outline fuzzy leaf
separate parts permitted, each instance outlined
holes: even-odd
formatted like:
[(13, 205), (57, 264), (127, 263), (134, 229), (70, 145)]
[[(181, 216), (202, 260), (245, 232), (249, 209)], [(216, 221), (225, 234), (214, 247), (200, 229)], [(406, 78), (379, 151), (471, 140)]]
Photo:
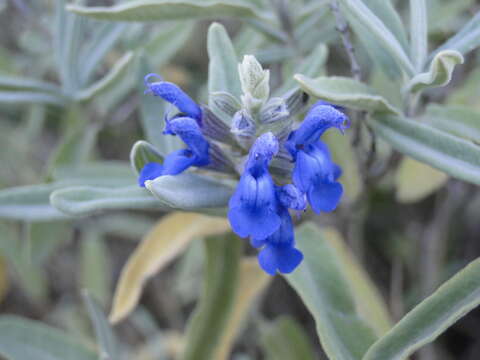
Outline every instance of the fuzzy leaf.
[(430, 343), (459, 319), (480, 304), (480, 260), (477, 259), (455, 275), (431, 295), (403, 317), (386, 335), (382, 337), (371, 347), (362, 360), (398, 360), (405, 359), (424, 345)]
[(137, 141), (132, 148), (130, 154), (130, 160), (132, 168), (138, 173), (139, 173), (147, 163), (152, 162), (163, 163), (164, 158), (152, 145), (145, 141)]
[(139, 300), (144, 283), (152, 276), (157, 273), (184, 250), (192, 239), (227, 232), (229, 228), (228, 222), (224, 219), (189, 213), (172, 213), (162, 218), (144, 238), (133, 254), (131, 255), (123, 269), (115, 291), (112, 309), (109, 318), (112, 323), (117, 323), (127, 316), (136, 306)]
[(372, 126), (376, 133), (393, 147), (399, 151), (421, 162), (428, 164), (457, 178), (476, 184), (480, 184), (480, 148), (468, 141), (456, 137), (439, 130), (429, 125), (397, 116), (384, 115), (382, 116), (377, 116), (371, 119)]
[(411, 57), (414, 62), (415, 68), (417, 72), (423, 70), (423, 65), (427, 55), (428, 47), (428, 21), (426, 4), (426, 0), (410, 0), (410, 23), (411, 45)]
[(445, 86), (450, 82), (455, 66), (464, 62), (463, 56), (459, 52), (452, 50), (445, 50), (438, 53), (431, 62), (429, 71), (417, 75), (412, 78), (406, 86), (406, 91), (415, 92), (428, 88)]
[(321, 77), (314, 79), (309, 78), (300, 74), (296, 74), (295, 79), (299, 84), (301, 89), (310, 95), (330, 102), (335, 104), (342, 105), (349, 108), (374, 112), (400, 113), (388, 101), (376, 93), (366, 85), (349, 78), (343, 77)]

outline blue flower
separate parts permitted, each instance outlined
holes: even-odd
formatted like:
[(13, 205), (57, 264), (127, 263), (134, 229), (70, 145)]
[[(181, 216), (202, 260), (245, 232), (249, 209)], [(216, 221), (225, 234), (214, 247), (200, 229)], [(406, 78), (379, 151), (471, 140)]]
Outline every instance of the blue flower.
[(165, 159), (163, 164), (151, 162), (146, 164), (141, 171), (138, 180), (140, 186), (145, 187), (145, 180), (152, 180), (163, 175), (177, 175), (192, 166), (202, 167), (210, 164), (209, 149), (209, 144), (202, 134), (200, 127), (195, 119), (187, 117), (177, 117), (169, 121), (169, 127), (172, 133), (179, 136), (187, 146), (188, 148), (175, 151), (169, 154)]
[(343, 192), (342, 185), (337, 181), (341, 173), (341, 169), (332, 161), (330, 153), (327, 146), (319, 140), (322, 134), (328, 129), (333, 127), (338, 129), (343, 132), (348, 126), (348, 118), (340, 111), (334, 107), (323, 102), (319, 102), (314, 105), (307, 114), (304, 121), (297, 130), (291, 133), (285, 146), (294, 159), (295, 165), (293, 172), (293, 182), (298, 189), (306, 194), (309, 202), (313, 209), (317, 214), (323, 211), (327, 212), (335, 209), (339, 202)]
[[(147, 88), (146, 93), (151, 93), (156, 96), (158, 96), (177, 107), (179, 111), (185, 115), (194, 119), (200, 124), (202, 117), (202, 111), (199, 105), (193, 100), (182, 90), (175, 84), (167, 81), (149, 82), (152, 77), (162, 78), (156, 74), (149, 74), (144, 77), (145, 85)], [(167, 127), (168, 129), (168, 122)]]
[(277, 209), (277, 213), (281, 220), (281, 223), (277, 231), (263, 240), (252, 238), (251, 241), (253, 247), (262, 248), (258, 256), (258, 260), (261, 267), (264, 271), (271, 275), (275, 275), (277, 271), (283, 273), (290, 273), (300, 264), (303, 259), (303, 255), (299, 250), (295, 248), (294, 231), (293, 223), (288, 209), (300, 211), (306, 208), (305, 196), (294, 186), (289, 184), (282, 187), (276, 187)]
[(228, 217), (233, 230), (241, 237), (246, 237), (250, 236), (256, 239), (265, 239), (273, 233), (280, 227), (281, 221), (280, 217), (277, 213), (277, 202), (274, 183), (268, 169), (269, 162), (278, 151), (279, 146), (278, 141), (273, 134), (269, 132), (262, 135), (257, 139), (250, 150), (245, 166), (236, 190), (229, 202), (229, 208)]

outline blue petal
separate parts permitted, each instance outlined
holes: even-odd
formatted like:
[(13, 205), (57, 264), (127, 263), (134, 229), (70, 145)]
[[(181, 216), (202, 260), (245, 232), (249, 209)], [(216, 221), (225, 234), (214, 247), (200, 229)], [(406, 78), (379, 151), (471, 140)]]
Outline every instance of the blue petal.
[(209, 144), (204, 137), (198, 124), (193, 118), (185, 117), (178, 117), (169, 121), (168, 126), (171, 132), (179, 136), (195, 156), (195, 166), (204, 166), (209, 164)]
[(195, 119), (200, 122), (202, 117), (202, 112), (200, 107), (182, 90), (175, 84), (165, 81), (154, 82), (150, 83), (149, 79), (155, 76), (161, 78), (155, 74), (148, 74), (145, 78), (145, 84), (148, 88), (148, 92), (160, 97), (166, 101), (174, 105), (183, 113)]
[(145, 181), (150, 180), (156, 179), (157, 177), (161, 176), (163, 171), (163, 167), (160, 163), (151, 162), (146, 164), (145, 164), (140, 173), (138, 178), (138, 182), (139, 186), (144, 187), (145, 187)]
[(162, 175), (176, 175), (181, 173), (190, 167), (195, 165), (196, 159), (194, 155), (191, 150), (185, 149), (180, 149), (169, 154), (165, 159), (163, 166), (163, 171)]
[(311, 205), (314, 212), (319, 213), (322, 211), (327, 212), (333, 211), (337, 206), (340, 200), (343, 193), (343, 188), (341, 184), (337, 182), (329, 183), (324, 183), (318, 182), (311, 187), (307, 194), (307, 197)]
[(261, 251), (258, 256), (259, 266), (267, 273), (271, 275), (275, 275), (277, 271), (285, 274), (290, 273), (300, 264), (303, 259), (303, 254), (297, 249), (291, 246), (284, 246), (266, 245)]
[(279, 145), (278, 140), (270, 131), (259, 136), (249, 151), (249, 155), (245, 167), (245, 171), (249, 171), (254, 175), (263, 173), (268, 171), (268, 165), (272, 158), (278, 153), (279, 149)]
[(300, 191), (298, 188), (291, 184), (287, 184), (287, 185), (277, 188), (277, 197), (279, 201), (284, 207), (298, 211), (305, 210), (306, 206), (306, 202), (304, 192)]

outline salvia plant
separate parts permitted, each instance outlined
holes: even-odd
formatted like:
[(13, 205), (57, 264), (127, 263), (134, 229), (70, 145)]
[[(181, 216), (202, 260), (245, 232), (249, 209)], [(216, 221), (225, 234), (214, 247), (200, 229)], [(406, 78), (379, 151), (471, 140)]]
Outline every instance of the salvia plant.
[(51, 1), (43, 3), (18, 0), (0, 4), (0, 141), (2, 145), (0, 187), (0, 357), (11, 360), (176, 359), (193, 360), (230, 359), (435, 360), (479, 358), (478, 317), (474, 312), (459, 320), (480, 304), (480, 271), (477, 218), (480, 201), (476, 186), (480, 184), (480, 74), (479, 70), (480, 16), (477, 1), (419, 0), (213, 0)]

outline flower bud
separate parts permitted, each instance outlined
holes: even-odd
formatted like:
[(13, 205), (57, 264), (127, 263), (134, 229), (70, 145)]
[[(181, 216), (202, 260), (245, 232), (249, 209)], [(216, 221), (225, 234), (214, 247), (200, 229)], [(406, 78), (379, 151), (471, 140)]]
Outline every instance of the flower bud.
[(268, 70), (263, 70), (261, 65), (253, 55), (245, 55), (241, 64), (239, 64), (239, 74), (243, 93), (248, 96), (249, 95), (253, 98), (259, 100), (262, 104), (269, 98), (269, 81), (270, 75)]

